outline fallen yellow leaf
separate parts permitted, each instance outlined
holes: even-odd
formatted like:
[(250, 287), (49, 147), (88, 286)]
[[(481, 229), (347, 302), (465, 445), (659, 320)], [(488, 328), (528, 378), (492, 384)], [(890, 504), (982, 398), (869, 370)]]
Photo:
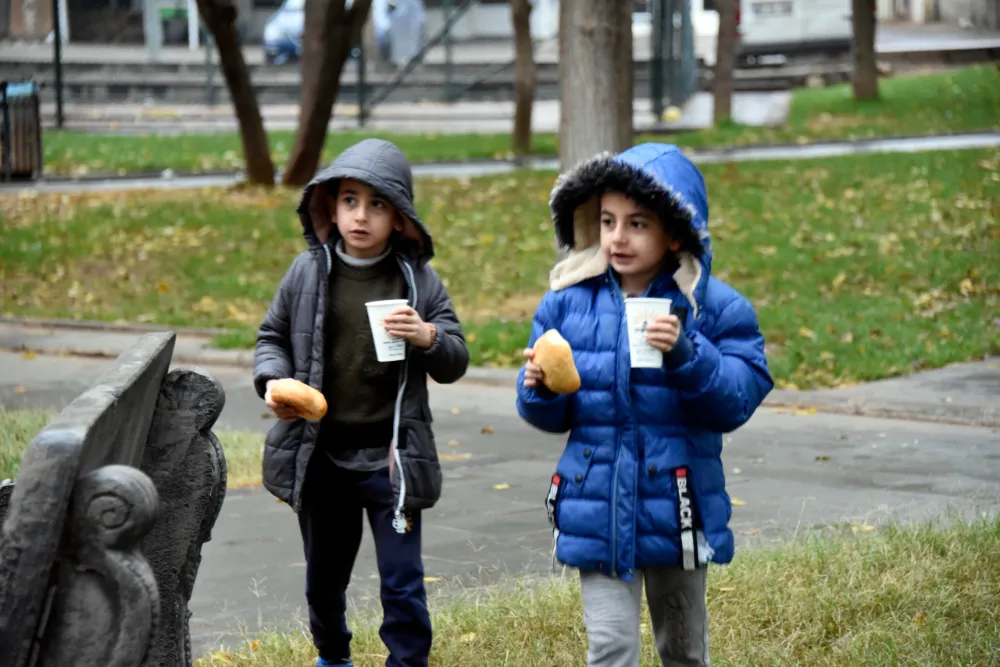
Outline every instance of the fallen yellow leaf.
[(491, 434), (495, 432), (495, 427), (493, 426), (486, 426), (481, 429), (481, 433), (486, 434)]
[(459, 443), (458, 441), (453, 439), (454, 440), (450, 440), (447, 444), (452, 447), (456, 447), (460, 444)]
[(461, 641), (467, 643), (473, 641), (477, 636), (475, 632), (470, 632), (462, 635), (461, 637)]
[(731, 497), (731, 504), (734, 506), (744, 506), (746, 502), (736, 497)]
[(736, 590), (736, 587), (732, 586), (723, 586), (725, 587), (720, 587), (717, 589), (721, 592), (731, 592)]
[(805, 408), (795, 409), (793, 413), (794, 416), (804, 416), (813, 415), (817, 414), (818, 410), (814, 406), (809, 408)]
[(28, 391), (27, 387), (21, 386), (17, 386), (15, 389), (15, 393), (22, 394), (27, 392)]
[(816, 462), (817, 461), (829, 461), (830, 457), (826, 455), (819, 455), (815, 457)]
[(439, 455), (439, 461), (458, 461), (467, 460), (471, 457), (471, 453), (450, 453), (446, 454)]
[(510, 488), (510, 485), (507, 483), (494, 484), (493, 489), (499, 491), (506, 490)]
[(432, 583), (440, 581), (440, 577), (426, 576), (428, 577), (424, 577), (424, 582), (427, 583)]
[(38, 355), (33, 351), (27, 350), (21, 353), (21, 358), (27, 360), (31, 360), (35, 359)]
[(456, 407), (451, 409), (451, 414), (456, 415), (460, 413), (460, 409)]

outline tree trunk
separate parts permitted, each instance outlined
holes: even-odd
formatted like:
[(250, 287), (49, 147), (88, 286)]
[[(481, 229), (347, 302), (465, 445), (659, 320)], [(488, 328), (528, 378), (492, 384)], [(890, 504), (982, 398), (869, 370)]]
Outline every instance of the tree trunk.
[(560, 108), (559, 156), (562, 168), (567, 169), (603, 151), (619, 152), (631, 146), (633, 139), (632, 0), (565, 0), (559, 3), (559, 86)]
[(531, 127), (536, 75), (530, 26), (531, 0), (511, 0), (511, 11), (515, 45), (515, 107), (513, 137), (513, 149), (516, 159), (520, 160), (531, 153)]
[(719, 24), (713, 86), (714, 98), (713, 120), (715, 125), (729, 121), (732, 116), (732, 102), (734, 83), (735, 56), (737, 37), (737, 3), (741, 0), (718, 0), (716, 4), (719, 15)]
[(852, 0), (853, 54), (853, 93), (856, 100), (872, 100), (879, 98), (879, 92), (875, 45), (875, 18), (869, 0)]
[(285, 185), (303, 186), (312, 179), (317, 170), (334, 104), (338, 96), (341, 73), (352, 48), (359, 42), (362, 28), (369, 12), (372, 0), (355, 0), (349, 10), (345, 6), (345, 0), (306, 0), (301, 67), (300, 109), (296, 140), (281, 182)]
[(236, 24), (237, 10), (230, 0), (196, 0), (199, 13), (212, 35), (217, 46), (221, 65), (238, 122), (246, 167), (247, 180), (254, 184), (273, 186), (275, 181), (275, 172), (270, 153), (268, 140), (261, 116), (257, 98), (243, 54)]

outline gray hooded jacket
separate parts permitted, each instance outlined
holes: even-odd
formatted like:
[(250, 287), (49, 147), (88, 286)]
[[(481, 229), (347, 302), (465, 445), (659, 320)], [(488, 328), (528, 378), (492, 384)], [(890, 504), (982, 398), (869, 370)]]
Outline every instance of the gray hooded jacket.
[[(427, 509), (435, 504), (441, 494), (442, 476), (432, 431), (426, 376), (439, 383), (453, 383), (466, 373), (469, 357), (462, 330), (440, 277), (428, 263), (434, 254), (431, 236), (418, 217), (413, 204), (412, 172), (404, 154), (391, 142), (369, 138), (347, 149), (306, 186), (298, 211), (309, 248), (296, 258), (284, 277), (258, 332), (254, 363), (254, 383), (259, 396), (264, 397), (267, 380), (291, 377), (322, 390), (324, 370), (324, 325), (328, 296), (328, 281), (333, 261), (331, 249), (341, 237), (329, 213), (325, 190), (345, 177), (367, 183), (394, 205), (404, 218), (404, 229), (394, 248), (408, 287), (408, 301), (424, 321), (434, 324), (438, 330), (432, 346), (426, 350), (408, 346), (406, 362), (402, 364), (394, 417), (395, 443), (390, 455), (390, 472), (397, 511)], [(263, 482), (267, 490), (299, 511), (304, 478), (319, 435), (320, 423), (301, 420), (277, 423), (267, 435), (263, 459)]]

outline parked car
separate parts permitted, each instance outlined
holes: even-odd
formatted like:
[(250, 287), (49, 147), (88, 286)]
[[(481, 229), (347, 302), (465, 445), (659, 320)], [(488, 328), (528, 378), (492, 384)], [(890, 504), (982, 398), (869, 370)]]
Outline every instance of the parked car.
[[(790, 56), (802, 54), (819, 54), (842, 55), (850, 52), (853, 35), (851, 16), (851, 0), (740, 0), (737, 17), (739, 38), (736, 49), (741, 64), (780, 64)], [(718, 26), (718, 14), (713, 0), (692, 0), (692, 18), (695, 30), (696, 55), (710, 66), (714, 66)], [(875, 0), (871, 0), (872, 12), (876, 11)]]
[(298, 59), (301, 54), (302, 35), (304, 24), (304, 8), (305, 0), (285, 0), (275, 13), (269, 18), (264, 28), (262, 40), (266, 62), (273, 65), (280, 65)]
[(851, 15), (851, 0), (741, 0), (740, 42), (737, 50), (741, 60), (751, 65), (760, 62), (762, 57), (770, 55), (819, 54), (840, 55), (850, 52), (853, 35)]

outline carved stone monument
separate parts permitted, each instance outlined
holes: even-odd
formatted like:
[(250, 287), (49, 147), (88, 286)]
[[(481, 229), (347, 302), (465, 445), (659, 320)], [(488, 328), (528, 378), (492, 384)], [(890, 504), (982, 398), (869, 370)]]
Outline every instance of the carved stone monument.
[(225, 495), (226, 469), (222, 450), (211, 430), (224, 405), (224, 392), (216, 379), (196, 369), (169, 369), (175, 337), (166, 333), (146, 335), (120, 356), (92, 387), (79, 396), (33, 439), (25, 451), (15, 483), (0, 487), (0, 663), (5, 667), (178, 667), (191, 665), (188, 607), (204, 543), (208, 540)]

